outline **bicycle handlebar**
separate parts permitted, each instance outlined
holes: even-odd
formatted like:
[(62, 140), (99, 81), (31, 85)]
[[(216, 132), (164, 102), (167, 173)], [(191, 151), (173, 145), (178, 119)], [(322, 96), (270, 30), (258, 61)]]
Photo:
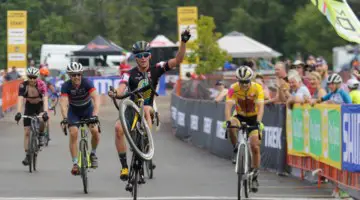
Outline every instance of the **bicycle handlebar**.
[[(24, 115), (20, 116), (23, 118), (27, 118), (33, 120), (35, 120), (37, 118), (42, 118), (42, 116), (40, 115), (36, 115), (32, 116), (28, 115)], [(17, 122), (17, 126), (18, 124), (20, 120), (18, 121)]]
[[(72, 124), (73, 125), (79, 125), (81, 126), (85, 124), (97, 124), (98, 126), (99, 133), (101, 133), (100, 122), (97, 118), (93, 117), (86, 119), (81, 119), (81, 120), (77, 122)], [(68, 123), (65, 123), (61, 122), (60, 124), (64, 126), (63, 129), (64, 134), (67, 135), (67, 131), (66, 126)]]
[[(260, 130), (260, 126), (258, 125), (252, 126), (248, 125), (244, 122), (242, 122), (240, 126), (231, 126), (230, 122), (227, 122), (227, 129), (230, 128), (234, 128), (243, 130), (248, 129), (257, 129), (259, 131), (258, 138), (259, 136), (259, 140), (261, 140)], [(245, 134), (245, 132), (242, 133)]]

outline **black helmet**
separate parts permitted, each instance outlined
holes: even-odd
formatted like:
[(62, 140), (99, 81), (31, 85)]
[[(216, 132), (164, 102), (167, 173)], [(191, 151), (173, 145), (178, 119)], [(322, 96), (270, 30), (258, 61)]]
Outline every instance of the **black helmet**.
[(143, 52), (150, 52), (151, 48), (149, 43), (145, 41), (137, 41), (132, 47), (132, 52), (135, 54)]

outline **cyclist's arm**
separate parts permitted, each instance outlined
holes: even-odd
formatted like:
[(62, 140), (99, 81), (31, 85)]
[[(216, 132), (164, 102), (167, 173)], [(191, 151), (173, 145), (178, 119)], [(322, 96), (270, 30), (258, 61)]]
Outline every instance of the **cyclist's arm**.
[(184, 58), (186, 50), (186, 43), (182, 42), (180, 42), (179, 52), (178, 50), (176, 57), (172, 59), (171, 58), (168, 62), (168, 65), (170, 69), (174, 68), (182, 62)]
[(117, 96), (121, 96), (125, 91), (127, 87), (127, 84), (125, 83), (120, 83), (118, 89), (117, 87), (116, 92)]
[(48, 112), (48, 96), (46, 95), (44, 95), (42, 99), (43, 99), (44, 112)]
[(259, 84), (258, 83), (257, 88), (258, 94), (256, 104), (258, 112), (257, 113), (257, 121), (260, 122), (262, 121), (264, 113), (264, 91), (261, 85)]
[(68, 106), (69, 102), (68, 100), (68, 96), (62, 95), (60, 98), (60, 103), (61, 113), (63, 118), (67, 118)]
[(231, 100), (227, 100), (225, 104), (225, 119), (226, 121), (230, 120), (230, 119), (232, 115), (231, 116), (231, 111), (235, 103), (235, 101)]
[(56, 92), (55, 88), (51, 83), (48, 87), (52, 93), (52, 94), (56, 94)]
[(21, 113), (23, 104), (24, 97), (22, 96), (18, 96), (17, 105), (17, 112)]
[(99, 112), (100, 103), (100, 99), (98, 94), (96, 90), (92, 91), (90, 95), (94, 102), (94, 105), (93, 116), (97, 116)]

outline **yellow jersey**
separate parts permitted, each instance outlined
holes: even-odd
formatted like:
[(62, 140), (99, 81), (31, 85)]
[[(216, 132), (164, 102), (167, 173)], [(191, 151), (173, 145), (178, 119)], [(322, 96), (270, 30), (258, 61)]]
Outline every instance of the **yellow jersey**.
[(349, 94), (352, 100), (352, 104), (360, 104), (360, 91), (358, 90), (354, 90), (349, 93)]
[(256, 116), (258, 112), (258, 109), (256, 103), (259, 102), (264, 102), (264, 93), (263, 89), (261, 85), (255, 82), (251, 82), (251, 83), (248, 89), (246, 90), (241, 89), (241, 88), (238, 82), (236, 82), (230, 86), (226, 99), (226, 101), (235, 101), (236, 106), (235, 110), (237, 114), (245, 117), (249, 117)]

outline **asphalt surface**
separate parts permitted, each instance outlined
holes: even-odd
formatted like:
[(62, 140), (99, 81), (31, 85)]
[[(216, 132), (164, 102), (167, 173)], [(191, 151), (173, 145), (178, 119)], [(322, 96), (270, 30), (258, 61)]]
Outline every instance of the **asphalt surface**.
[[(130, 193), (125, 191), (125, 183), (119, 180), (120, 166), (114, 143), (114, 123), (117, 116), (117, 112), (109, 100), (106, 104), (101, 106), (100, 118), (102, 127), (101, 141), (97, 151), (99, 162), (99, 168), (89, 174), (89, 193), (84, 195), (80, 176), (72, 176), (70, 172), (72, 165), (68, 145), (68, 137), (64, 135), (59, 126), (60, 118), (60, 110), (56, 116), (51, 113), (51, 141), (49, 147), (44, 149), (38, 156), (38, 171), (34, 173), (29, 173), (27, 168), (20, 163), (24, 157), (23, 146), (23, 128), (22, 123), (18, 125), (13, 121), (14, 113), (8, 113), (0, 122), (0, 199), (61, 199), (85, 198), (130, 199)], [(203, 150), (181, 141), (173, 135), (170, 122), (170, 97), (159, 97), (157, 101), (160, 111), (162, 124), (159, 132), (154, 133), (155, 141), (155, 161), (157, 165), (153, 180), (148, 180), (146, 184), (140, 186), (139, 191), (140, 199), (170, 199), (174, 200), (187, 199), (236, 199), (236, 183), (237, 179), (234, 168), (230, 161), (215, 156)], [(325, 185), (321, 188), (317, 188), (309, 183), (301, 181), (293, 177), (280, 177), (273, 173), (262, 171), (260, 175), (260, 188), (258, 193), (251, 195), (253, 199), (308, 199), (312, 198), (321, 199), (330, 199), (332, 188)]]

